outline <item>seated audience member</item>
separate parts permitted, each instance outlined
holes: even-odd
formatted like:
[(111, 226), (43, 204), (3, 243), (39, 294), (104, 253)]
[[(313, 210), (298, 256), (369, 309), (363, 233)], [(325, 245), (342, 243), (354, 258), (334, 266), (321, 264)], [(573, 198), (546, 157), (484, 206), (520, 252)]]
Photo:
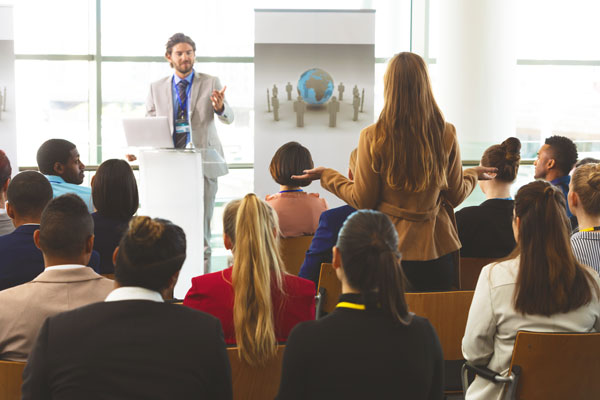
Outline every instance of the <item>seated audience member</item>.
[[(515, 217), (513, 221), (513, 228), (518, 247), (512, 254), (513, 258), (486, 266), (481, 272), (474, 294), (462, 343), (463, 353), (466, 360), (506, 375), (510, 365), (515, 338), (519, 330), (542, 332), (594, 332), (600, 329), (599, 275), (589, 268), (579, 263), (574, 256), (569, 241), (570, 224), (565, 212), (565, 202), (563, 193), (548, 182), (534, 181), (520, 188), (515, 198)], [(503, 386), (477, 376), (466, 392), (466, 399), (501, 399)]]
[(53, 394), (60, 393), (60, 398), (85, 399), (89, 398), (116, 399), (185, 399), (193, 397), (201, 399), (232, 399), (231, 374), (220, 324), (215, 317), (177, 305), (164, 303), (162, 294), (172, 290), (186, 256), (186, 238), (182, 229), (168, 221), (146, 217), (133, 217), (115, 255), (116, 287), (104, 301), (48, 318), (42, 327), (33, 351), (24, 372), (23, 399), (55, 398)]
[[(572, 140), (566, 137), (560, 136), (551, 136), (545, 140), (545, 143), (538, 152), (538, 156), (534, 163), (535, 167), (535, 179), (542, 179), (548, 181), (561, 189), (566, 199), (569, 189), (570, 178), (569, 173), (577, 162), (578, 153), (576, 146)], [(572, 229), (577, 228), (577, 220), (572, 214), (567, 203), (566, 209), (567, 215), (570, 219)]]
[(266, 196), (266, 200), (277, 213), (282, 237), (293, 237), (307, 235), (313, 235), (316, 231), (321, 213), (328, 208), (326, 200), (319, 197), (319, 193), (306, 193), (301, 188), (310, 184), (311, 180), (294, 180), (290, 176), (302, 174), (304, 170), (313, 168), (314, 164), (309, 150), (296, 142), (288, 142), (279, 148), (271, 160), (270, 169), (271, 176), (280, 186), (280, 191), (275, 194)]
[(10, 162), (4, 151), (0, 150), (0, 236), (10, 233), (15, 229), (11, 219), (7, 214), (5, 208), (7, 189), (11, 178), (12, 170)]
[(75, 195), (67, 194), (54, 199), (49, 203), (42, 213), (39, 230), (34, 231), (34, 242), (42, 251), (46, 269), (32, 281), (0, 292), (0, 359), (16, 361), (26, 361), (42, 324), (47, 317), (94, 302), (102, 301), (113, 288), (114, 282), (97, 274), (84, 265), (89, 261), (93, 247), (93, 221), (83, 201)]
[[(332, 259), (332, 249), (336, 242), (339, 231), (347, 217), (356, 210), (352, 206), (346, 205), (327, 210), (322, 213), (319, 219), (319, 224), (312, 240), (309, 248), (306, 253), (304, 261), (299, 272), (300, 277), (311, 280), (317, 285), (319, 280), (321, 265), (323, 263), (330, 263)], [(349, 180), (354, 181), (353, 172), (356, 164), (357, 152), (356, 147), (351, 153), (350, 157), (348, 174)]]
[(579, 224), (579, 230), (571, 236), (571, 243), (575, 256), (580, 263), (590, 266), (600, 273), (600, 164), (586, 164), (576, 168), (571, 179), (568, 200), (572, 213), (576, 216)]
[(231, 220), (236, 207), (229, 207), (224, 217), (226, 245), (233, 247), (234, 262), (233, 267), (217, 272), (192, 278), (192, 285), (184, 300), (184, 305), (207, 312), (218, 317), (222, 324), (227, 344), (237, 344), (242, 358), (251, 364), (261, 364), (275, 354), (277, 342), (286, 341), (291, 330), (297, 323), (305, 320), (314, 319), (315, 311), (315, 288), (313, 282), (285, 273), (277, 243), (277, 221), (275, 212), (269, 205), (252, 194), (248, 194), (240, 201), (235, 219), (235, 230), (231, 231), (226, 220)]
[(397, 232), (389, 218), (380, 212), (371, 210), (360, 210), (349, 216), (343, 226), (333, 251), (333, 265), (342, 284), (342, 294), (335, 310), (324, 318), (299, 324), (292, 332), (288, 340), (284, 355), (281, 382), (277, 399), (443, 399), (443, 356), (438, 336), (428, 320), (410, 313), (404, 295), (404, 279), (400, 263)]
[(510, 254), (516, 245), (512, 229), (512, 225), (514, 202), (510, 193), (511, 186), (515, 182), (519, 166), (521, 142), (512, 136), (499, 145), (494, 145), (485, 150), (480, 163), (481, 166), (498, 168), (493, 179), (479, 181), (479, 185), (487, 200), (478, 206), (466, 207), (456, 212), (456, 219), (459, 236), (462, 246), (460, 253), (461, 257), (501, 258)]
[(34, 232), (39, 229), (40, 218), (45, 207), (52, 199), (52, 189), (47, 179), (41, 174), (35, 171), (24, 171), (15, 176), (11, 182), (7, 191), (7, 212), (16, 227), (15, 231), (7, 235), (0, 236), (0, 290), (23, 284), (32, 280), (44, 271), (44, 261), (41, 250), (36, 247), (33, 238)]
[(46, 176), (52, 185), (54, 197), (69, 193), (74, 193), (83, 199), (90, 213), (94, 211), (91, 195), (91, 188), (83, 186), (84, 172), (85, 165), (81, 162), (79, 153), (75, 145), (67, 140), (59, 139), (50, 139), (42, 144), (38, 150), (37, 155), (37, 162), (40, 172)]
[(92, 214), (94, 221), (94, 248), (100, 255), (100, 274), (114, 274), (114, 268), (112, 257), (114, 251), (127, 227), (128, 223), (137, 210), (139, 205), (138, 189), (136, 179), (130, 166), (125, 160), (111, 159), (103, 162), (99, 167), (91, 182), (93, 204), (97, 211)]

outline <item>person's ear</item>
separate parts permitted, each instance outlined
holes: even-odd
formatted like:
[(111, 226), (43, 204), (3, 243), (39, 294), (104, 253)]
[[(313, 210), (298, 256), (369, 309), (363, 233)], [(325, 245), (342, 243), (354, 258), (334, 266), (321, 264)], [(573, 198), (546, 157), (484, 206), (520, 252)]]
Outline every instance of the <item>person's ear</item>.
[(11, 203), (7, 202), (6, 205), (6, 212), (10, 219), (14, 221), (15, 217), (14, 209)]
[(93, 176), (92, 177), (90, 183), (90, 187), (94, 188), (93, 187), (95, 179), (95, 175)]
[(2, 187), (2, 191), (5, 192), (7, 191), (9, 183), (10, 183), (11, 180), (12, 179), (8, 178)]
[(337, 247), (335, 245), (332, 249), (332, 253), (333, 257), (332, 258), (332, 262), (333, 268), (337, 270), (339, 268), (342, 266), (341, 257), (341, 255)]
[(571, 189), (568, 193), (567, 197), (567, 201), (571, 209), (577, 207), (579, 204), (580, 199), (579, 198), (578, 194), (572, 190)]
[(227, 250), (232, 250), (233, 248), (233, 243), (230, 237), (225, 233), (223, 233), (223, 239), (224, 245)]
[(55, 162), (53, 168), (54, 173), (58, 176), (60, 176), (63, 174), (64, 170), (64, 166), (63, 164), (59, 162)]
[(119, 246), (117, 246), (114, 251), (112, 257), (113, 266), (114, 265), (116, 265), (116, 262), (119, 251)]
[(36, 229), (33, 234), (33, 238), (35, 246), (39, 249), (42, 250), (40, 246), (40, 230), (38, 229)]
[(552, 169), (556, 167), (556, 163), (555, 159), (549, 159), (547, 163), (547, 170)]
[(90, 235), (87, 239), (86, 241), (86, 245), (85, 249), (86, 253), (92, 253), (93, 249), (94, 239), (95, 238), (94, 235)]

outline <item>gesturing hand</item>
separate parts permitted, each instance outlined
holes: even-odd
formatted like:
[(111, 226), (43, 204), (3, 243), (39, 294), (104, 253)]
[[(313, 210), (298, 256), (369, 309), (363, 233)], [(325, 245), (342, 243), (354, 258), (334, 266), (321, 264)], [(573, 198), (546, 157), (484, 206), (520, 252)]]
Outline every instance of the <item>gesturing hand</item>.
[(326, 167), (317, 167), (312, 169), (302, 171), (305, 173), (302, 175), (292, 175), (291, 177), (292, 179), (301, 180), (319, 180), (325, 168)]
[(222, 113), (224, 110), (224, 94), (227, 87), (225, 85), (221, 91), (213, 90), (212, 95), (210, 96), (213, 108), (218, 113)]
[(476, 166), (478, 167), (473, 167), (469, 169), (476, 171), (478, 176), (478, 180), (489, 180), (494, 179), (498, 171), (497, 168), (490, 167)]

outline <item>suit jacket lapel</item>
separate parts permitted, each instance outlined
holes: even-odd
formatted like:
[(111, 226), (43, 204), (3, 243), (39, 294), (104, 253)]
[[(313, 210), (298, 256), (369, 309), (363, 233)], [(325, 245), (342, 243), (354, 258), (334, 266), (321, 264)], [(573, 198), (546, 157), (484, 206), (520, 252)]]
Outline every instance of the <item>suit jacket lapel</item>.
[(192, 84), (191, 103), (191, 108), (190, 123), (196, 111), (196, 105), (200, 95), (200, 91), (204, 88), (202, 88), (204, 81), (199, 73), (195, 72), (194, 79)]
[(166, 90), (165, 94), (167, 101), (167, 105), (168, 113), (167, 115), (169, 123), (171, 130), (174, 130), (174, 122), (173, 118), (174, 108), (173, 104), (172, 81), (173, 77), (172, 76), (166, 79), (165, 90)]

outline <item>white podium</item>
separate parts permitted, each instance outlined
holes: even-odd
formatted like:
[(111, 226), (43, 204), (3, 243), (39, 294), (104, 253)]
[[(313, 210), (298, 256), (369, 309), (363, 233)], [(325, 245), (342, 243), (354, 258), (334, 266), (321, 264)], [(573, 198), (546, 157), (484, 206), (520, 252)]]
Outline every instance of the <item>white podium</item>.
[(140, 198), (141, 206), (138, 215), (145, 215), (155, 218), (161, 218), (169, 220), (183, 229), (186, 235), (187, 247), (187, 255), (174, 290), (174, 298), (183, 299), (191, 285), (191, 278), (203, 274), (204, 264), (203, 256), (204, 250), (203, 232), (204, 216), (204, 185), (203, 162), (205, 150), (197, 149), (155, 149), (153, 150), (141, 150), (139, 159), (140, 165)]

